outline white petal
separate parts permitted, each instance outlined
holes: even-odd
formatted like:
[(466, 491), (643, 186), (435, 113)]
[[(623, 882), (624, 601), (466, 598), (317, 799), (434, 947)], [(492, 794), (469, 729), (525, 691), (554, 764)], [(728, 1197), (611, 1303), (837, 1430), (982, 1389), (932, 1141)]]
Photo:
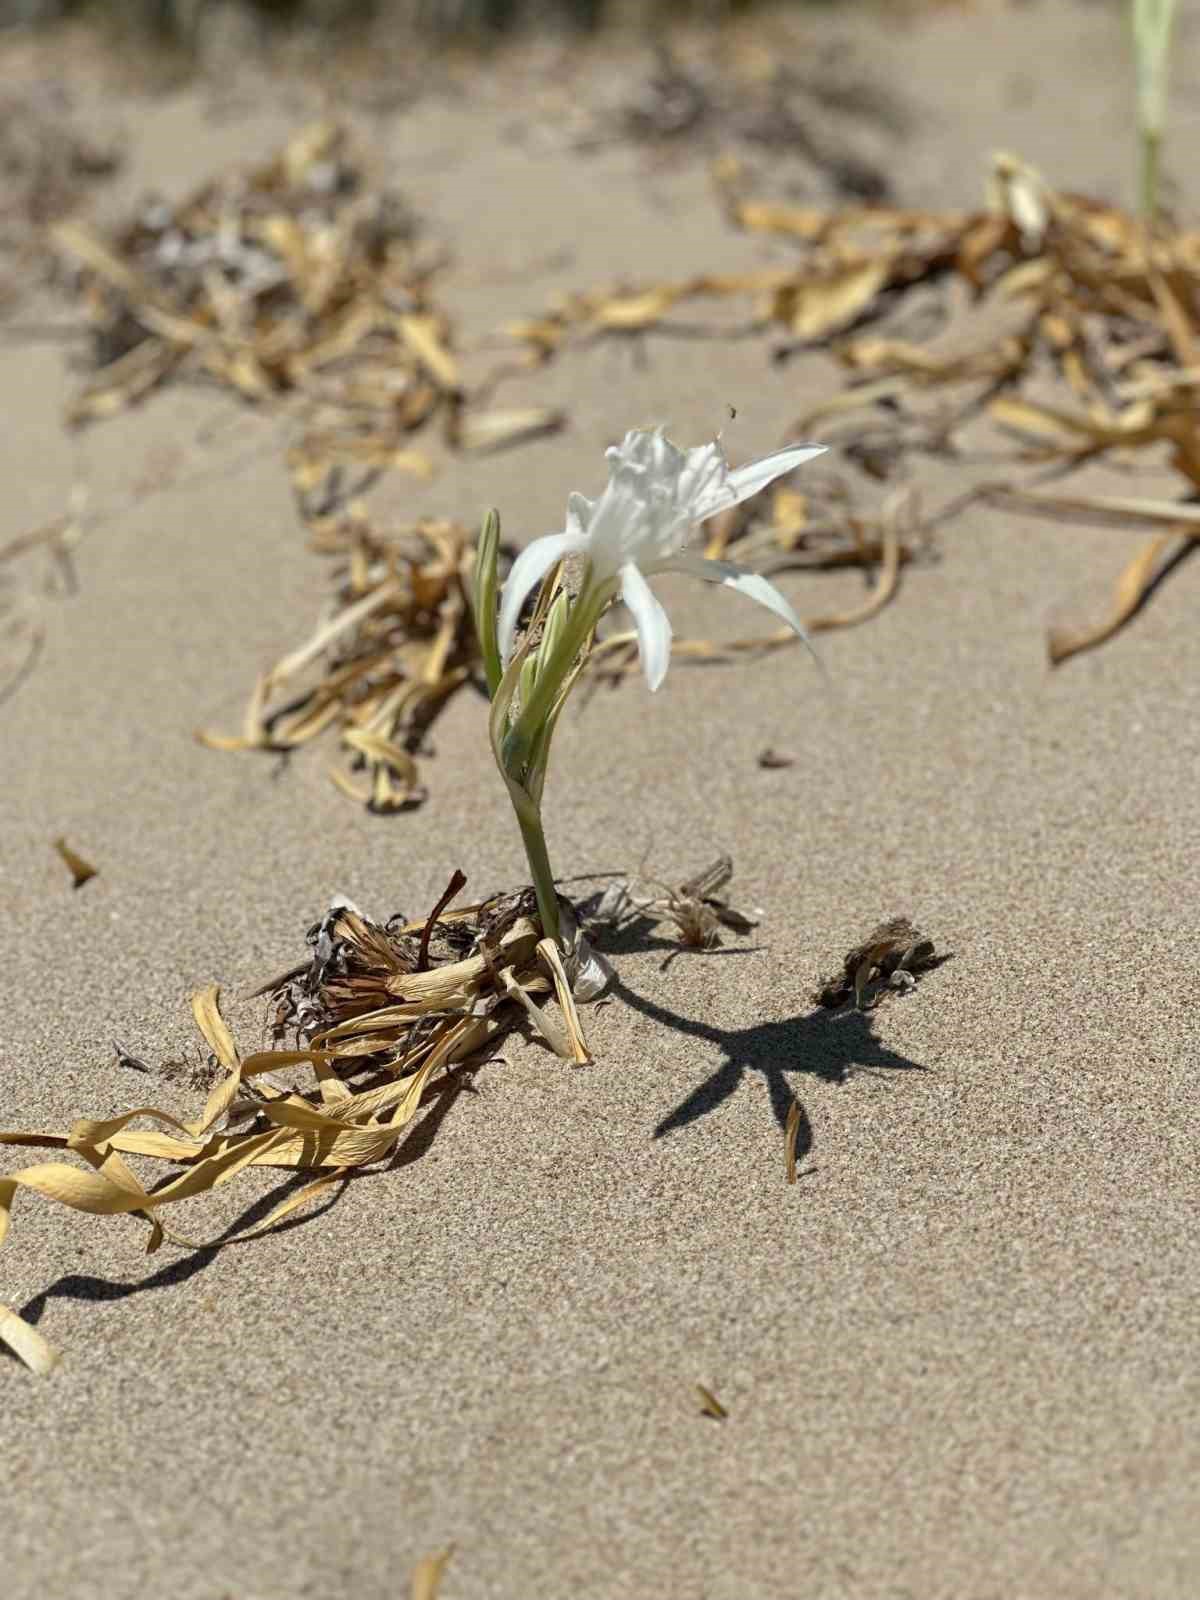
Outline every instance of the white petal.
[(567, 520), (567, 531), (586, 532), (595, 509), (596, 502), (589, 500), (579, 492), (572, 492), (568, 497)]
[(678, 498), (680, 504), (687, 507), (692, 518), (699, 519), (714, 513), (705, 509), (708, 503), (724, 502), (728, 497), (728, 465), (719, 439), (707, 445), (693, 448), (686, 451), (679, 475)]
[(629, 562), (621, 568), (622, 598), (633, 617), (638, 636), (641, 661), (649, 688), (654, 691), (661, 685), (669, 665), (672, 631), (669, 618), (635, 564)]
[(583, 548), (586, 543), (586, 536), (575, 527), (565, 532), (539, 538), (522, 550), (514, 563), (503, 588), (498, 626), (498, 643), (502, 660), (507, 661), (512, 653), (518, 619), (525, 600), (555, 564), (567, 555)]
[(780, 591), (765, 578), (731, 563), (708, 560), (687, 551), (658, 566), (658, 571), (676, 571), (734, 589), (768, 609), (790, 627), (815, 656), (808, 635), (799, 616)]
[(777, 478), (786, 474), (805, 462), (825, 452), (827, 447), (813, 444), (798, 444), (781, 450), (729, 472), (723, 484), (712, 493), (702, 498), (702, 502), (695, 514), (696, 521), (702, 521), (731, 506), (738, 504), (756, 494)]

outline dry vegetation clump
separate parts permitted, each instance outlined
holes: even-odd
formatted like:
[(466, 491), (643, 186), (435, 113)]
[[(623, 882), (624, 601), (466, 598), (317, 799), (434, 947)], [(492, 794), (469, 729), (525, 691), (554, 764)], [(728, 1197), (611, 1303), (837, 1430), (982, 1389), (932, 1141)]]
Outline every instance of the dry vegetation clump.
[[(272, 1227), (365, 1167), (388, 1160), (429, 1101), (454, 1090), (456, 1072), (482, 1060), (514, 1026), (527, 1022), (558, 1054), (577, 1062), (590, 1059), (559, 947), (542, 936), (532, 892), (523, 890), (456, 911), (446, 909), (466, 880), (457, 872), (429, 916), (413, 923), (397, 917), (379, 925), (344, 900), (336, 901), (308, 934), (308, 958), (258, 991), (270, 995), (276, 1047), (242, 1055), (221, 1013), (216, 986), (194, 996), (193, 1015), (220, 1073), (199, 1115), (190, 1122), (145, 1104), (115, 1117), (77, 1120), (66, 1133), (1, 1132), (0, 1145), (68, 1151), (84, 1166), (48, 1161), (0, 1177), (0, 1243), (18, 1191), (35, 1193), (95, 1216), (136, 1214), (149, 1224), (148, 1253), (167, 1240), (188, 1249), (247, 1240)], [(282, 1199), (262, 1222), (211, 1241), (196, 1241), (162, 1221), (163, 1208), (207, 1193), (256, 1165), (315, 1174), (311, 1182)], [(13, 1310), (0, 1305), (0, 1339), (36, 1371), (47, 1372), (58, 1358), (45, 1337)], [(129, 1157), (167, 1163), (174, 1173), (158, 1184), (142, 1183)], [(162, 1070), (168, 1081), (181, 1080), (175, 1063)], [(146, 1066), (118, 1048), (119, 1058), (140, 1069)], [(558, 1001), (558, 1016), (544, 1009), (550, 995)], [(296, 1082), (298, 1068), (312, 1080)]]

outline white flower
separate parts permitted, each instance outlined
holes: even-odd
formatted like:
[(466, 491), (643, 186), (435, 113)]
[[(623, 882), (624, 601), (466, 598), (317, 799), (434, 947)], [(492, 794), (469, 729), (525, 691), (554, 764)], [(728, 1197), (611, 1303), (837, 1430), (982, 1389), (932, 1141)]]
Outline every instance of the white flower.
[(696, 525), (755, 494), (802, 463), (823, 452), (823, 445), (793, 445), (731, 472), (719, 441), (683, 452), (658, 431), (629, 431), (621, 445), (606, 451), (611, 479), (597, 502), (572, 493), (568, 503), (566, 531), (537, 539), (519, 555), (504, 586), (498, 626), (498, 643), (503, 660), (512, 654), (519, 614), (526, 599), (556, 563), (570, 554), (584, 554), (588, 560), (577, 604), (596, 617), (617, 591), (634, 618), (644, 672), (651, 691), (659, 687), (668, 668), (672, 630), (667, 614), (645, 580), (656, 573), (677, 571), (736, 589), (771, 610), (804, 638), (802, 623), (786, 599), (764, 578), (729, 563), (707, 560), (683, 548)]

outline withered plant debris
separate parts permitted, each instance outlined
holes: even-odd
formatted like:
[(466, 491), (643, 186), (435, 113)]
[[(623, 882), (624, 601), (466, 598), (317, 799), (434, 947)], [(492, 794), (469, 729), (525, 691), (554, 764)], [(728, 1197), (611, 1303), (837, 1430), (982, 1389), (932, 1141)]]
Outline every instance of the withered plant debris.
[[(461, 910), (446, 910), (444, 895), (435, 916), (377, 924), (340, 898), (308, 933), (309, 957), (257, 991), (271, 996), (275, 1047), (242, 1056), (222, 1015), (215, 985), (193, 996), (193, 1018), (222, 1071), (197, 1119), (189, 1122), (145, 1104), (117, 1116), (76, 1121), (67, 1133), (0, 1132), (0, 1144), (70, 1151), (93, 1170), (51, 1161), (0, 1176), (0, 1243), (7, 1231), (15, 1194), (24, 1189), (95, 1215), (138, 1214), (149, 1223), (148, 1253), (167, 1240), (190, 1250), (249, 1240), (343, 1182), (353, 1171), (389, 1158), (432, 1090), (451, 1091), (454, 1067), (475, 1063), (523, 1018), (566, 1060), (590, 1059), (558, 946), (543, 938), (532, 890), (520, 890)], [(211, 1191), (253, 1165), (313, 1172), (314, 1180), (279, 1203), (262, 1222), (203, 1243), (172, 1229), (160, 1219), (165, 1206)], [(57, 1355), (40, 1331), (0, 1304), (0, 1339), (35, 1371), (49, 1372)], [(164, 1183), (144, 1185), (125, 1157), (164, 1161), (181, 1169)], [(312, 1070), (311, 1086), (294, 1086), (297, 1068)], [(549, 995), (559, 1002), (557, 1016), (543, 1009)]]
[[(777, 360), (798, 349), (825, 348), (845, 371), (841, 388), (788, 425), (787, 438), (820, 436), (865, 476), (891, 488), (882, 506), (868, 515), (838, 501), (835, 483), (824, 500), (808, 468), (802, 495), (780, 485), (766, 507), (749, 503), (717, 523), (707, 553), (778, 573), (782, 564), (819, 564), (805, 548), (819, 528), (828, 565), (860, 565), (876, 573), (875, 588), (864, 605), (809, 626), (845, 626), (875, 614), (896, 590), (900, 567), (929, 549), (930, 532), (983, 500), (1034, 514), (1118, 521), (1156, 531), (1120, 574), (1109, 615), (1048, 634), (1048, 657), (1055, 664), (1108, 638), (1142, 605), (1186, 541), (1197, 541), (1200, 450), (1194, 415), (1200, 388), (1200, 233), (1164, 220), (1150, 229), (1122, 211), (1082, 195), (1055, 192), (1035, 170), (1009, 155), (998, 155), (984, 209), (959, 213), (864, 204), (832, 209), (748, 199), (738, 163), (717, 163), (717, 187), (728, 216), (737, 228), (794, 241), (799, 262), (738, 274), (695, 274), (678, 282), (590, 290), (563, 297), (543, 316), (507, 326), (531, 367), (580, 342), (661, 331), (725, 336), (778, 330)], [(1046, 494), (1045, 483), (1092, 464), (1122, 472), (1138, 457), (1155, 466), (1164, 454), (1181, 481), (1179, 499)], [(992, 467), (970, 490), (938, 509), (921, 508), (911, 488), (916, 458), (923, 454)], [(682, 305), (715, 300), (747, 301), (750, 316), (736, 327), (682, 325), (673, 316)], [(783, 634), (721, 646), (705, 640), (679, 641), (676, 654), (704, 658), (791, 641)], [(633, 659), (628, 637), (607, 643), (609, 671), (628, 671)]]
[(368, 163), (341, 123), (327, 119), (299, 131), (270, 162), (252, 171), (222, 173), (176, 207), (150, 201), (111, 238), (72, 220), (51, 230), (56, 249), (76, 270), (93, 333), (92, 374), (68, 407), (68, 421), (79, 424), (117, 413), (178, 376), (204, 377), (259, 405), (287, 405), (304, 430), (290, 457), (297, 488), (309, 487), (336, 467), (432, 474), (430, 458), (407, 443), (418, 430), (438, 419), (452, 449), (491, 450), (560, 425), (561, 413), (548, 408), (482, 414), (466, 413), (467, 397), (449, 319), (433, 298), (433, 282), (445, 259), (425, 246), (416, 220), (397, 193), (375, 181)]
[(890, 188), (883, 165), (910, 124), (909, 112), (889, 85), (865, 75), (839, 45), (805, 53), (802, 64), (783, 64), (775, 50), (756, 41), (752, 46), (724, 38), (716, 48), (685, 51), (659, 43), (643, 71), (622, 74), (616, 91), (602, 103), (588, 102), (571, 83), (542, 92), (540, 136), (582, 151), (628, 141), (647, 147), (659, 160), (669, 160), (673, 148), (685, 148), (691, 154), (742, 145), (769, 150), (776, 160), (790, 162), (802, 183), (829, 198), (883, 199)]
[(804, 1115), (800, 1102), (793, 1096), (787, 1112), (785, 1128), (785, 1164), (786, 1182), (790, 1185), (797, 1183), (797, 1142)]
[(47, 262), (41, 234), (47, 225), (84, 207), (91, 187), (116, 173), (121, 159), (116, 141), (85, 130), (63, 85), (45, 81), (0, 91), (0, 309), (14, 304), (33, 282), (46, 275)]
[(702, 1414), (715, 1420), (722, 1421), (727, 1419), (729, 1414), (728, 1410), (710, 1389), (705, 1385), (698, 1383), (694, 1386), (700, 1401), (700, 1409)]
[(451, 1545), (441, 1551), (427, 1555), (419, 1560), (412, 1574), (410, 1590), (411, 1600), (438, 1600), (445, 1570), (453, 1555), (455, 1547)]
[(636, 923), (670, 921), (675, 925), (681, 949), (708, 950), (720, 946), (722, 928), (746, 935), (759, 925), (760, 914), (738, 911), (722, 895), (733, 875), (733, 858), (724, 853), (698, 873), (674, 888), (640, 872), (634, 879), (618, 878), (605, 891), (589, 919), (589, 927), (623, 930)]
[(54, 848), (69, 870), (73, 881), (73, 887), (77, 890), (97, 875), (99, 870), (79, 854), (68, 844), (64, 838), (60, 837), (53, 841)]
[(758, 754), (757, 761), (758, 766), (766, 770), (786, 769), (796, 765), (797, 758), (790, 753), (779, 751), (772, 747), (767, 747)]
[(814, 1003), (829, 1009), (837, 1009), (852, 1001), (860, 1011), (876, 1001), (888, 990), (905, 991), (913, 987), (921, 974), (939, 965), (942, 959), (936, 955), (933, 941), (924, 935), (905, 917), (897, 917), (879, 925), (845, 956), (840, 971), (821, 981), (813, 995)]
[(213, 749), (289, 751), (336, 727), (344, 754), (343, 763), (330, 769), (330, 777), (346, 795), (380, 813), (419, 805), (426, 795), (417, 758), (425, 748), (430, 726), (452, 695), (470, 680), (481, 663), (467, 595), (475, 544), (465, 528), (452, 522), (425, 521), (389, 534), (377, 533), (361, 504), (351, 502), (326, 514), (303, 505), (314, 549), (334, 557), (335, 599), (311, 636), (261, 675), (248, 700), (241, 734), (197, 733), (199, 740)]
[(81, 494), (73, 493), (74, 511), (13, 537), (0, 545), (0, 704), (15, 691), (31, 671), (45, 638), (45, 624), (42, 615), (46, 598), (77, 591), (73, 552), (83, 535), (85, 524)]

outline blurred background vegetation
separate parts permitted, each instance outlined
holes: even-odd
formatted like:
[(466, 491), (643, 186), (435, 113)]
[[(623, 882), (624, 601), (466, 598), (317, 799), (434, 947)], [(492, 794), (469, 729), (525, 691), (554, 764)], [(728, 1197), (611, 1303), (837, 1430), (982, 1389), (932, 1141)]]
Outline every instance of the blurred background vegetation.
[[(254, 24), (263, 28), (344, 31), (377, 25), (406, 30), (428, 37), (474, 35), (481, 38), (547, 26), (591, 32), (603, 25), (641, 26), (674, 20), (719, 21), (749, 10), (755, 0), (0, 0), (0, 28), (89, 17), (167, 44), (186, 47), (209, 22), (214, 11), (240, 11)], [(848, 0), (791, 0), (796, 7), (832, 8)]]

